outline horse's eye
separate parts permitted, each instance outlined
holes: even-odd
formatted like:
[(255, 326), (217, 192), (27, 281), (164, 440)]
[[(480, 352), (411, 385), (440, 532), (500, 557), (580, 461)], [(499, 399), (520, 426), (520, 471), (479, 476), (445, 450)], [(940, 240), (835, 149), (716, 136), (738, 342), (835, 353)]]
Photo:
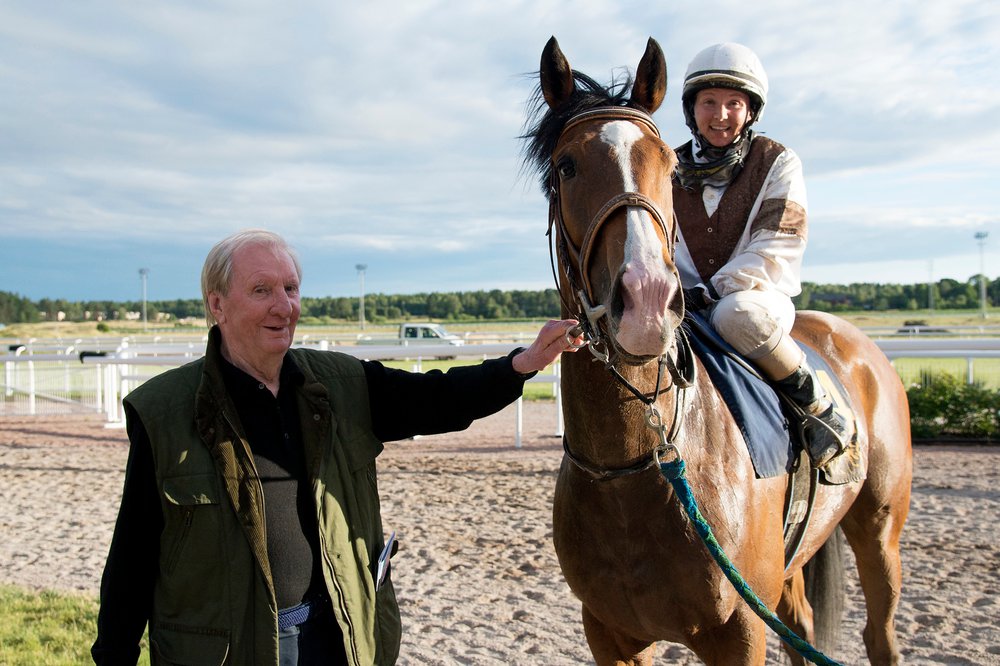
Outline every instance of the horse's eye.
[(572, 178), (576, 174), (575, 165), (571, 158), (564, 158), (558, 162), (556, 166), (560, 177), (564, 179)]

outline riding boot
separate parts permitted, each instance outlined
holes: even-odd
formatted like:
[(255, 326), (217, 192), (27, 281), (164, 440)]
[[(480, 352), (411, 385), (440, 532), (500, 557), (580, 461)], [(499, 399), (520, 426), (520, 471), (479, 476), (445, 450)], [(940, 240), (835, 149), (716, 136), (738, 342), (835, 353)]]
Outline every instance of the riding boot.
[(775, 387), (793, 407), (800, 419), (798, 425), (803, 441), (811, 460), (813, 467), (822, 467), (846, 449), (854, 434), (852, 424), (843, 416), (834, 410), (834, 406), (819, 381), (813, 370), (804, 359), (802, 363), (790, 376), (775, 382)]

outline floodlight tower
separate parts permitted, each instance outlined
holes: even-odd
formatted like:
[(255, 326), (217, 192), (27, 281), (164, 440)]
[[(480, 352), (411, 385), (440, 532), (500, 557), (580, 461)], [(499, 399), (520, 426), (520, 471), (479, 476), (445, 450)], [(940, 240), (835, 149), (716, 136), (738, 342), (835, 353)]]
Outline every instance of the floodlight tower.
[(934, 306), (934, 294), (933, 263), (933, 259), (930, 259), (928, 265), (928, 281), (927, 285), (928, 289), (928, 308), (933, 314)]
[(141, 279), (142, 293), (142, 311), (143, 331), (147, 331), (147, 281), (149, 270), (148, 268), (139, 268), (139, 274)]
[(984, 255), (984, 249), (988, 233), (984, 231), (976, 232), (974, 236), (979, 246), (980, 252), (980, 300), (981, 318), (985, 319), (987, 317), (986, 310), (986, 281)]
[(367, 264), (357, 264), (355, 268), (358, 271), (360, 287), (359, 314), (360, 329), (365, 330), (365, 272), (367, 269)]

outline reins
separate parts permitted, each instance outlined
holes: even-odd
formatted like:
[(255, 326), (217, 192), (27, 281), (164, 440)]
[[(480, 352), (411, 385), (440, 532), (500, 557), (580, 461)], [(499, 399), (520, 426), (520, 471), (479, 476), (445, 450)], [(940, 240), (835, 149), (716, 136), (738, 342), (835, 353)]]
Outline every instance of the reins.
[(677, 451), (674, 443), (681, 432), (683, 421), (683, 408), (686, 401), (687, 389), (694, 384), (696, 377), (696, 366), (690, 359), (691, 350), (685, 334), (681, 334), (678, 343), (679, 355), (688, 361), (682, 364), (683, 372), (683, 382), (672, 384), (666, 390), (678, 385), (678, 390), (674, 400), (673, 417), (668, 429), (664, 423), (656, 402), (661, 392), (660, 388), (664, 370), (668, 366), (667, 355), (662, 356), (658, 365), (656, 387), (650, 396), (641, 393), (612, 366), (605, 366), (615, 378), (633, 393), (635, 397), (646, 405), (646, 425), (656, 431), (659, 437), (659, 443), (651, 452), (632, 465), (618, 468), (597, 466), (585, 461), (573, 454), (569, 447), (567, 438), (563, 436), (563, 446), (565, 455), (570, 462), (596, 480), (602, 481), (611, 480), (638, 473), (659, 465), (661, 456), (665, 456), (671, 451)]
[(785, 642), (810, 662), (824, 666), (842, 666), (841, 662), (829, 658), (786, 626), (770, 608), (754, 592), (725, 553), (715, 537), (711, 527), (700, 511), (691, 488), (686, 477), (686, 464), (678, 453), (676, 459), (665, 462), (657, 461), (662, 475), (669, 482), (697, 533), (723, 573), (743, 599), (760, 618)]

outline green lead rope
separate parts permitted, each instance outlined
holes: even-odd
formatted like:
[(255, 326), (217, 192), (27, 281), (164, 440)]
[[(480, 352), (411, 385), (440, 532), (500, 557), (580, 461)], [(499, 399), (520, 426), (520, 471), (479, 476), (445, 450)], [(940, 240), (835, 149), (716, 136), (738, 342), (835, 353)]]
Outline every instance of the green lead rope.
[(660, 462), (660, 470), (663, 476), (672, 486), (699, 535), (723, 572), (741, 596), (761, 619), (784, 641), (810, 662), (826, 666), (843, 666), (840, 662), (830, 659), (792, 631), (767, 607), (748, 585), (739, 572), (724, 552), (715, 537), (710, 526), (701, 513), (694, 498), (692, 490), (685, 476), (685, 463), (681, 458), (668, 462)]

